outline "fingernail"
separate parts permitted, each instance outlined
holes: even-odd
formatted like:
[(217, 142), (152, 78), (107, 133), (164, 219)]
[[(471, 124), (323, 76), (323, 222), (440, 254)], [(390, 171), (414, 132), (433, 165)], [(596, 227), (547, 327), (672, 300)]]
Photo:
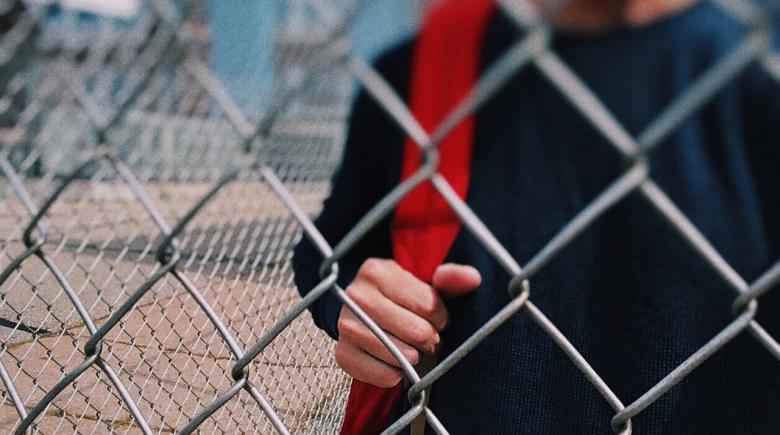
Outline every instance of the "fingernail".
[(467, 279), (477, 282), (477, 287), (481, 282), (481, 275), (478, 269), (470, 265), (459, 264), (453, 263), (445, 263), (440, 266), (440, 268), (445, 270), (449, 269), (451, 273), (454, 272), (467, 275)]
[(473, 279), (473, 280), (481, 282), (481, 275), (479, 271), (474, 267), (469, 265), (463, 265), (462, 269), (464, 273), (469, 275), (469, 278)]

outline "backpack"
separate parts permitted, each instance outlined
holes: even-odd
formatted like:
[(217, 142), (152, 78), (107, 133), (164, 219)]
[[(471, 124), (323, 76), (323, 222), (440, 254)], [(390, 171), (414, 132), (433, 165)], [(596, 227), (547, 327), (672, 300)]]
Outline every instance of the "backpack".
[[(450, 112), (472, 89), (477, 80), (481, 63), (481, 50), (485, 28), (496, 6), (492, 0), (441, 1), (430, 9), (415, 43), (410, 81), (409, 107), (423, 128), (430, 133), (443, 121)], [(461, 227), (461, 221), (429, 181), (419, 185), (399, 202), (391, 221), (391, 237), (394, 260), (421, 280), (430, 283), (435, 269), (443, 262)], [(378, 434), (390, 425), (400, 406), (405, 394), (403, 383), (388, 389), (380, 388), (353, 379), (348, 399), (341, 431), (343, 435)], [(469, 183), (475, 119), (470, 114), (438, 145), (439, 157), (438, 172), (446, 179), (461, 198), (465, 199)], [(421, 165), (423, 155), (418, 145), (408, 137), (403, 148), (401, 180), (409, 179)]]

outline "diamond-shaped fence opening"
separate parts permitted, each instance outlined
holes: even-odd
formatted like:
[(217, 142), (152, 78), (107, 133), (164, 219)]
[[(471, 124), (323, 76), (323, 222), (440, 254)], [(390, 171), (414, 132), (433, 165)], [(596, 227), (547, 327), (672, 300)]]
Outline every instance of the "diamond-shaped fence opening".
[[(12, 54), (4, 67), (3, 208), (2, 363), (13, 390), (3, 390), (3, 424), (8, 430), (19, 427), (18, 405), (26, 416), (41, 404), (31, 428), (43, 432), (176, 431), (232, 384), (231, 370), (237, 349), (253, 345), (299, 298), (292, 282), (291, 249), (300, 237), (300, 228), (256, 170), (229, 182), (202, 205), (198, 200), (209, 194), (216, 179), (254, 156), (256, 161), (275, 167), (310, 215), (316, 214), (339, 155), (348, 90), (344, 75), (330, 74), (342, 113), (332, 110), (325, 116), (310, 107), (292, 82), (271, 101), (270, 91), (255, 95), (266, 107), (242, 110), (208, 65), (208, 29), (203, 21), (204, 3), (144, 3), (131, 19), (104, 18), (52, 5), (10, 1), (3, 49)], [(332, 343), (303, 316), (252, 365), (254, 383), (268, 395), (289, 391), (280, 411), (288, 424), (299, 432), (317, 433), (338, 424), (347, 379), (328, 357)], [(254, 398), (242, 395), (203, 423), (202, 430), (253, 430), (265, 434), (271, 428)], [(90, 330), (82, 315), (93, 329), (110, 322), (112, 326), (101, 333), (102, 348), (89, 347)], [(168, 269), (171, 251), (158, 248), (162, 242), (174, 247), (177, 270)], [(182, 218), (186, 220), (174, 241), (164, 237)], [(301, 55), (291, 52), (285, 61), (294, 65)], [(188, 212), (203, 205), (203, 210), (187, 218)], [(89, 157), (97, 160), (80, 168)]]
[[(689, 218), (675, 203), (674, 180), (653, 179), (654, 150), (750, 65), (758, 65), (776, 79), (780, 77), (780, 63), (770, 44), (776, 4), (744, 0), (715, 2), (746, 28), (744, 36), (723, 58), (710, 65), (643, 130), (633, 137), (570, 67), (549, 47), (551, 30), (530, 2), (518, 0), (496, 2), (521, 30), (519, 39), (485, 70), (471, 93), (436, 130), (424, 132), (404, 103), (366, 58), (370, 38), (353, 34), (363, 13), (387, 12), (387, 4), (371, 12), (373, 1), (345, 0), (260, 1), (244, 10), (227, 10), (222, 2), (160, 0), (103, 2), (0, 1), (0, 284), (0, 427), (8, 431), (34, 430), (45, 433), (174, 432), (336, 433), (343, 416), (349, 380), (332, 359), (333, 342), (314, 325), (304, 309), (327, 291), (339, 297), (398, 356), (400, 351), (338, 285), (338, 261), (413, 188), (410, 180), (395, 187), (334, 246), (328, 246), (310, 219), (318, 214), (341, 154), (351, 96), (357, 83), (431, 158), (435, 145), (467, 116), (477, 112), (524, 68), (534, 66), (572, 112), (582, 117), (626, 165), (616, 178), (597, 185), (598, 193), (562, 220), (561, 228), (529, 258), (515, 258), (438, 171), (436, 159), (429, 159), (411, 181), (430, 181), (475, 240), (502, 265), (509, 278), (507, 304), (428, 373), (418, 373), (405, 361), (401, 364), (410, 388), (411, 407), (387, 429), (395, 434), (421, 415), (438, 434), (448, 431), (428, 405), (425, 390), (510, 319), (521, 317), (552, 340), (545, 352), (563, 352), (615, 412), (611, 425), (617, 433), (630, 433), (632, 420), (738, 335), (750, 335), (769, 353), (780, 360), (780, 345), (755, 317), (759, 298), (780, 282), (778, 263), (748, 283), (708, 240), (700, 215)], [(713, 283), (689, 291), (734, 291), (734, 314), (697, 348), (681, 351), (679, 366), (635, 397), (619, 397), (599, 374), (602, 365), (557, 327), (547, 299), (534, 304), (533, 279), (568, 251), (604, 214), (617, 212), (630, 201), (680, 237), (684, 253), (710, 269)], [(302, 300), (293, 282), (292, 249), (303, 236), (310, 239), (325, 258), (320, 283)], [(397, 30), (414, 26), (426, 1), (409, 1)]]

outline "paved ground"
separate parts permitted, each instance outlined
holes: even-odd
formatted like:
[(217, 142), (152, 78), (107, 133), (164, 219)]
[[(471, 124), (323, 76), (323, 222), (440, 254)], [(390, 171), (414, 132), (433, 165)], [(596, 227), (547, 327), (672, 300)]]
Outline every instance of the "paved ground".
[[(211, 304), (244, 348), (251, 346), (299, 299), (291, 280), (290, 253), (300, 228), (264, 184), (248, 180), (230, 184), (198, 215), (181, 238), (184, 255), (180, 268)], [(229, 387), (232, 360), (228, 350), (201, 309), (180, 283), (170, 276), (157, 284), (107, 337), (103, 354), (108, 364), (117, 371), (155, 431), (165, 433), (181, 429), (196, 412)], [(155, 271), (154, 251), (161, 234), (125, 185), (109, 183), (75, 184), (69, 188), (45, 218), (50, 233), (43, 251), (57, 264), (80, 297), (96, 324), (100, 325), (120, 303)], [(38, 258), (29, 258), (0, 288), (0, 361), (4, 364), (29, 410), (59, 379), (85, 359), (82, 350), (88, 336), (87, 330), (57, 281)], [(325, 433), (337, 426), (348, 380), (331, 361), (329, 339), (313, 326), (308, 314), (297, 320), (255, 360), (250, 372), (252, 381), (264, 393), (293, 431), (300, 433)], [(138, 432), (131, 417), (103, 374), (93, 367), (57, 397), (36, 426), (43, 433), (71, 433)], [(243, 393), (203, 425), (203, 432), (272, 432), (265, 417), (249, 396)], [(0, 270), (25, 249), (19, 240), (28, 217), (3, 185), (0, 195)], [(169, 223), (175, 222), (209, 187), (209, 183), (158, 183), (145, 186)], [(293, 194), (309, 214), (315, 214), (327, 186), (320, 184), (294, 185)], [(0, 383), (0, 431), (8, 431), (18, 423), (18, 417)], [(47, 191), (31, 184), (38, 204)]]

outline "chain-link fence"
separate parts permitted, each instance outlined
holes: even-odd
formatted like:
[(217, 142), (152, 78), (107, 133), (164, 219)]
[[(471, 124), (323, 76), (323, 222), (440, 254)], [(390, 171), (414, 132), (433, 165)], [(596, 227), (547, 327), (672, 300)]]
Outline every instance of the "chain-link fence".
[[(689, 86), (638, 137), (632, 137), (579, 78), (549, 47), (550, 30), (532, 6), (520, 0), (498, 2), (525, 35), (485, 72), (472, 91), (435, 132), (426, 132), (374, 68), (351, 49), (347, 32), (364, 1), (324, 0), (300, 2), (317, 24), (304, 39), (285, 38), (282, 31), (272, 41), (275, 66), (294, 65), (288, 80), (260, 88), (254, 99), (267, 103), (248, 110), (219, 78), (206, 55), (213, 35), (204, 18), (210, 13), (205, 3), (150, 0), (129, 20), (87, 17), (41, 2), (5, 1), (0, 4), (0, 171), (4, 176), (0, 185), (0, 375), (4, 385), (0, 426), (20, 433), (30, 429), (48, 433), (81, 432), (237, 432), (324, 433), (338, 430), (349, 381), (331, 359), (332, 342), (302, 313), (316, 298), (333, 291), (379, 338), (399, 361), (410, 386), (411, 408), (386, 431), (395, 434), (422, 414), (437, 433), (448, 433), (427, 404), (425, 390), (512, 316), (529, 316), (555, 343), (616, 412), (611, 424), (617, 433), (631, 433), (631, 420), (737, 335), (746, 331), (780, 360), (780, 345), (755, 319), (758, 298), (780, 280), (780, 261), (753, 283), (745, 282), (650, 177), (646, 155), (748, 65), (758, 61), (774, 77), (780, 80), (780, 60), (770, 50), (772, 4), (724, 0), (717, 3), (750, 29), (745, 39)], [(532, 276), (602, 214), (631, 194), (643, 197), (735, 291), (734, 320), (638, 399), (625, 404), (531, 299)], [(436, 171), (436, 144), (463, 119), (476, 111), (518, 71), (532, 64), (629, 163), (629, 168), (566, 224), (540, 252), (521, 266)], [(422, 378), (376, 324), (337, 286), (338, 261), (417, 185), (429, 180), (469, 230), (511, 275), (512, 301)], [(335, 246), (331, 248), (309, 219), (318, 209), (339, 156), (351, 79), (356, 79), (429, 157), (416, 174), (390, 192)], [(325, 257), (322, 282), (301, 301), (290, 277), (291, 249), (301, 235), (310, 238)]]
[[(100, 16), (32, 2), (4, 2), (2, 8), (2, 168), (0, 269), (3, 398), (0, 428), (21, 431), (28, 425), (45, 433), (166, 432), (180, 430), (234, 382), (230, 373), (236, 359), (263, 336), (298, 300), (289, 265), (291, 249), (300, 235), (300, 226), (262, 179), (261, 167), (272, 168), (308, 214), (316, 213), (339, 154), (347, 94), (346, 83), (330, 96), (317, 92), (317, 83), (278, 95), (260, 94), (257, 99), (270, 101), (263, 107), (239, 109), (212, 70), (211, 39), (206, 2), (143, 2), (132, 19)], [(205, 430), (270, 432), (271, 424), (260, 409), (272, 402), (278, 419), (295, 433), (322, 433), (338, 425), (348, 381), (329, 357), (332, 342), (306, 318), (297, 320), (253, 361), (248, 371), (253, 393), (224, 408), (203, 426)], [(297, 46), (292, 38), (276, 41), (288, 64), (301, 63), (312, 49)], [(258, 162), (238, 168), (248, 154)], [(216, 179), (221, 187), (211, 192)]]

